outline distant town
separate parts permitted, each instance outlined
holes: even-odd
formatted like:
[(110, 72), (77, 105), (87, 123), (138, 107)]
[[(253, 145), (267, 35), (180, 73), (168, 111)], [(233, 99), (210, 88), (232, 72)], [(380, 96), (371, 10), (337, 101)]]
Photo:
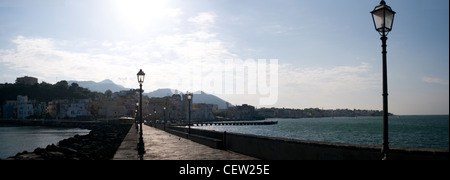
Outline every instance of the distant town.
[[(76, 82), (69, 85), (67, 81), (60, 81), (55, 84), (51, 84), (43, 82), (39, 84), (37, 78), (26, 76), (17, 78), (14, 84), (5, 83), (0, 85), (0, 117), (4, 119), (65, 119), (92, 120), (107, 119), (125, 117), (136, 117), (139, 97), (139, 89), (122, 90), (118, 92), (113, 92), (107, 89), (104, 93), (98, 92), (93, 92), (86, 88), (80, 87)], [(189, 109), (191, 112), (191, 120), (196, 121), (250, 120), (260, 120), (268, 118), (301, 118), (334, 117), (382, 116), (382, 111), (377, 110), (341, 109), (328, 109), (310, 108), (300, 109), (278, 108), (259, 108), (246, 104), (232, 106), (227, 103), (225, 108), (219, 108), (219, 104), (197, 103), (193, 103), (187, 100), (186, 94), (176, 92), (172, 95), (163, 97), (153, 97), (143, 96), (143, 116), (146, 121), (180, 123), (187, 122)]]

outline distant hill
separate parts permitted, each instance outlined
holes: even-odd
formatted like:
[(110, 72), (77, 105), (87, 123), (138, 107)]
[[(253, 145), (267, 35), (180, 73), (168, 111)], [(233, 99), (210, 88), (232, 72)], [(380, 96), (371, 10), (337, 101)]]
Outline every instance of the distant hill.
[(227, 107), (227, 102), (229, 107), (234, 106), (230, 103), (214, 95), (210, 94), (208, 94), (202, 91), (197, 91), (199, 92), (195, 92), (194, 95), (193, 102), (196, 103), (202, 103), (213, 104), (217, 104), (219, 109), (226, 109)]
[[(200, 103), (213, 104), (217, 104), (219, 109), (226, 109), (227, 105), (227, 101), (224, 100), (214, 95), (205, 93), (206, 92), (200, 91), (198, 91), (194, 93), (193, 103)], [(154, 97), (160, 97), (171, 96), (175, 93), (181, 94), (185, 94), (181, 92), (173, 89), (164, 88), (166, 89), (159, 89), (148, 93), (144, 93), (144, 95), (146, 95), (151, 98)], [(232, 106), (229, 102), (229, 106), (231, 107)]]
[(144, 95), (146, 95), (151, 98), (154, 97), (159, 97), (172, 96), (175, 92), (176, 90), (171, 89), (167, 88), (163, 88), (165, 89), (158, 89), (154, 91), (147, 93), (144, 92)]
[(118, 92), (124, 90), (128, 90), (131, 88), (126, 88), (120, 85), (115, 84), (114, 82), (108, 79), (107, 79), (100, 82), (88, 81), (67, 81), (69, 85), (69, 87), (72, 83), (76, 83), (81, 87), (87, 88), (91, 91), (95, 91), (103, 93), (107, 90), (109, 89), (110, 90), (113, 92)]
[[(124, 90), (130, 90), (130, 88), (126, 88), (120, 85), (115, 84), (112, 80), (107, 79), (100, 82), (88, 81), (67, 81), (69, 86), (73, 83), (77, 83), (81, 87), (87, 88), (91, 91), (95, 91), (103, 93), (108, 89), (114, 92), (118, 92)], [(227, 101), (224, 100), (214, 95), (206, 93), (202, 91), (198, 91), (194, 93), (193, 103), (198, 103), (217, 104), (219, 109), (226, 109), (227, 105)], [(166, 88), (162, 89), (158, 89), (154, 91), (147, 93), (142, 94), (146, 95), (151, 98), (154, 97), (160, 97), (171, 96), (175, 93), (181, 94), (185, 94), (181, 92), (173, 89)], [(229, 107), (233, 106), (229, 102)]]

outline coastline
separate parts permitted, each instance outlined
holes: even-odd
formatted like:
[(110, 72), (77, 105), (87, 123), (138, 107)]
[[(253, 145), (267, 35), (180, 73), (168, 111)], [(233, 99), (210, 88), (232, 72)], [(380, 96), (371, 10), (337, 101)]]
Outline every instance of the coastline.
[(76, 128), (88, 129), (90, 130), (89, 134), (83, 135), (77, 135), (60, 141), (56, 144), (49, 145), (45, 148), (37, 148), (31, 152), (23, 151), (16, 154), (5, 159), (0, 159), (1, 160), (108, 160), (112, 159), (115, 153), (131, 127), (131, 124), (127, 123), (111, 123), (108, 121), (103, 122), (81, 121), (62, 121), (58, 122), (52, 121), (48, 121), (45, 123), (36, 123), (36, 121), (14, 121), (8, 120), (7, 124), (3, 119), (0, 123), (1, 125), (9, 124), (19, 126), (21, 125), (26, 126), (34, 126), (34, 125), (55, 127)]

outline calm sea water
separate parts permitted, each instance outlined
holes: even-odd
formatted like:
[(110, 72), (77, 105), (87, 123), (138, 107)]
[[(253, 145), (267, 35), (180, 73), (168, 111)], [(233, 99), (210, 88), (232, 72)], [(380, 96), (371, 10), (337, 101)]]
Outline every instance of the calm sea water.
[[(279, 137), (292, 139), (347, 143), (353, 144), (382, 145), (382, 117), (337, 117), (335, 118), (311, 118), (289, 119), (267, 119), (273, 121), (278, 121), (277, 125), (221, 126), (200, 126), (194, 128), (251, 134), (274, 137)], [(389, 141), (391, 146), (426, 148), (449, 149), (449, 115), (443, 115), (441, 116), (393, 116), (389, 117)]]
[(35, 149), (39, 147), (44, 148), (48, 145), (53, 144), (57, 144), (61, 140), (75, 136), (76, 134), (83, 135), (88, 134), (90, 130), (85, 129), (73, 128), (70, 129), (66, 128), (56, 128), (36, 126), (4, 127), (0, 126), (0, 158), (3, 159), (8, 157), (13, 156), (20, 152), (26, 151), (31, 152)]

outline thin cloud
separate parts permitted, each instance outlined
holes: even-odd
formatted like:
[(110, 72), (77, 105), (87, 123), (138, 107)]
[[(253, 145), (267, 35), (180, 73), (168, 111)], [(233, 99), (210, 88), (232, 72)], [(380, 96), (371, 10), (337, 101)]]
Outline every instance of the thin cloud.
[(448, 80), (444, 80), (439, 78), (426, 77), (422, 77), (422, 81), (429, 83), (444, 85), (449, 85), (449, 81)]
[[(211, 76), (211, 69), (222, 70), (226, 67), (218, 67), (221, 61), (231, 59), (241, 59), (240, 55), (234, 53), (233, 44), (220, 38), (220, 34), (211, 30), (209, 27), (213, 26), (217, 17), (214, 12), (205, 12), (190, 18), (185, 21), (197, 27), (192, 29), (180, 31), (172, 34), (160, 35), (145, 39), (130, 41), (99, 41), (79, 42), (59, 40), (47, 38), (38, 38), (19, 36), (13, 41), (15, 48), (0, 51), (0, 62), (10, 69), (22, 71), (41, 78), (53, 80), (56, 76), (60, 80), (89, 80), (100, 81), (104, 79), (110, 79), (126, 87), (137, 87), (136, 74), (139, 69), (143, 69), (146, 74), (146, 82), (143, 87), (148, 91), (160, 88), (180, 88), (176, 85), (185, 84), (200, 87), (197, 83), (206, 76)], [(286, 64), (279, 64), (279, 88), (280, 100), (278, 106), (291, 106), (296, 103), (295, 99), (310, 103), (320, 99), (334, 99), (345, 102), (349, 97), (338, 97), (347, 94), (358, 93), (365, 90), (379, 87), (379, 76), (371, 71), (370, 64), (363, 63), (353, 66), (338, 66), (329, 68), (313, 67), (293, 67)], [(258, 97), (249, 98), (242, 96), (230, 96), (226, 99), (233, 103), (242, 104), (247, 103), (259, 104), (254, 100)], [(278, 62), (282, 63), (282, 59)]]
[(327, 92), (340, 91), (359, 91), (372, 88), (375, 88), (379, 86), (378, 78), (375, 73), (370, 72), (370, 65), (367, 63), (361, 63), (360, 65), (354, 66), (338, 66), (330, 68), (312, 67), (306, 67), (292, 68), (286, 65), (282, 66), (283, 69), (279, 71), (282, 72), (281, 77), (284, 77), (282, 82), (289, 86), (298, 87), (304, 91)]
[(199, 25), (207, 25), (215, 23), (216, 15), (214, 13), (210, 12), (201, 12), (203, 13), (198, 13), (198, 15), (194, 17), (188, 19), (189, 22), (192, 22)]
[[(222, 60), (232, 58), (237, 58), (225, 44), (217, 35), (204, 28), (200, 28), (189, 31), (181, 32), (170, 35), (160, 35), (146, 39), (129, 41), (95, 41), (83, 42), (59, 40), (48, 38), (39, 38), (19, 36), (11, 42), (16, 46), (12, 49), (0, 49), (0, 62), (13, 71), (21, 71), (34, 76), (38, 76), (41, 80), (48, 79), (54, 80), (56, 76), (58, 79), (89, 80), (100, 81), (107, 78), (128, 87), (135, 87), (135, 74), (138, 69), (144, 69), (153, 82), (146, 85), (148, 89), (154, 89), (171, 85), (170, 81), (174, 79), (180, 79), (180, 77), (166, 76), (170, 74), (185, 77), (190, 75), (193, 68), (182, 68), (187, 64), (200, 64), (207, 70), (216, 65), (211, 60)], [(188, 21), (193, 24), (211, 24), (215, 22), (215, 14), (210, 13), (201, 13)]]
[(280, 65), (279, 84), (279, 99), (277, 107), (289, 107), (293, 108), (318, 107), (333, 108), (351, 105), (354, 107), (370, 108), (363, 104), (377, 100), (372, 97), (378, 97), (377, 91), (381, 85), (379, 79), (379, 74), (373, 72), (370, 64), (366, 63), (362, 63), (358, 65), (338, 66), (326, 68), (320, 67), (293, 67), (287, 64)]
[(30, 74), (34, 74), (41, 79), (52, 79), (56, 78), (69, 80), (73, 79), (82, 80), (102, 80), (106, 74), (115, 74), (117, 70), (122, 66), (130, 66), (124, 58), (105, 54), (81, 52), (73, 52), (69, 50), (66, 50), (65, 42), (47, 38), (30, 38), (22, 36), (18, 36), (13, 42), (16, 46), (16, 48), (11, 50), (4, 50), (0, 51), (0, 62), (4, 63), (8, 68), (18, 71), (23, 71)]

